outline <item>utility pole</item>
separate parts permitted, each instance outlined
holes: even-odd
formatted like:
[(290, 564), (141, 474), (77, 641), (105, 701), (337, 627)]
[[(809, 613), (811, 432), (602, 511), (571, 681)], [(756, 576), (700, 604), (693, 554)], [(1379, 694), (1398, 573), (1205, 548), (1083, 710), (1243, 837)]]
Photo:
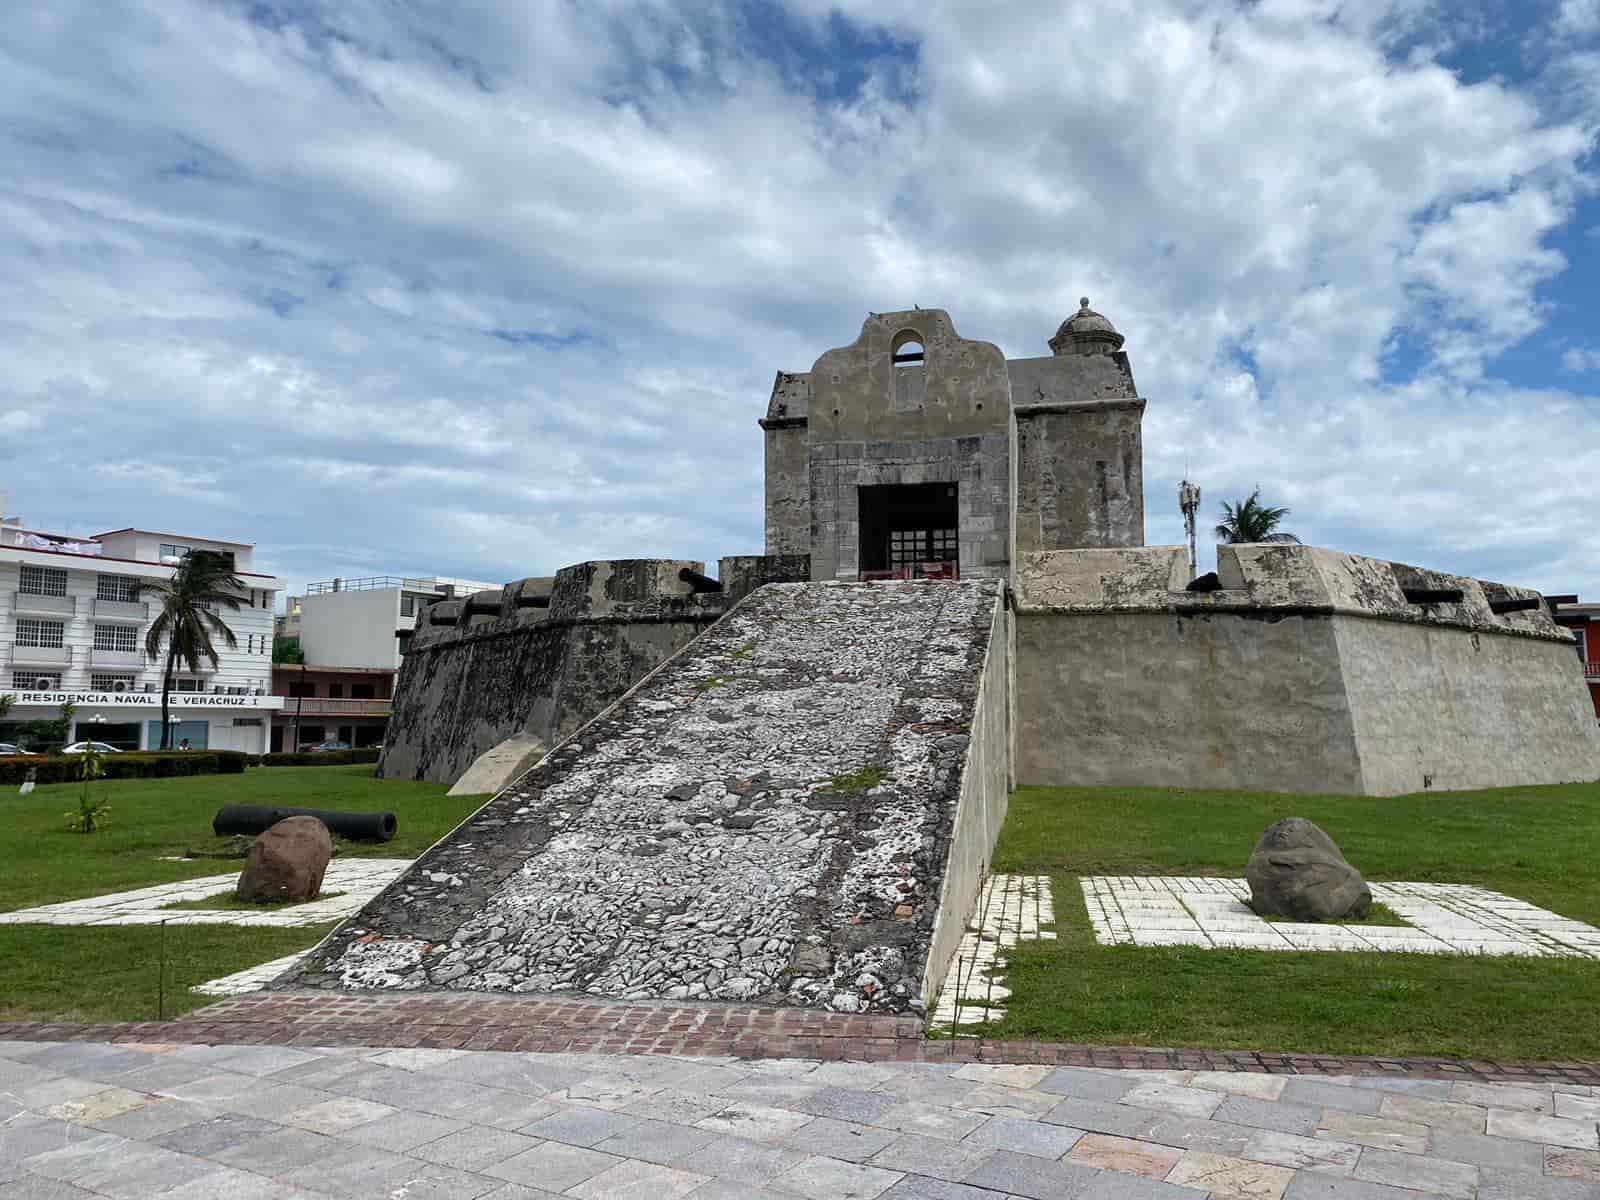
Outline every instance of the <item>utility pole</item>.
[(1196, 537), (1196, 516), (1201, 502), (1201, 488), (1185, 479), (1180, 483), (1179, 494), (1180, 509), (1183, 514), (1188, 544), (1189, 564), (1191, 580), (1198, 576)]

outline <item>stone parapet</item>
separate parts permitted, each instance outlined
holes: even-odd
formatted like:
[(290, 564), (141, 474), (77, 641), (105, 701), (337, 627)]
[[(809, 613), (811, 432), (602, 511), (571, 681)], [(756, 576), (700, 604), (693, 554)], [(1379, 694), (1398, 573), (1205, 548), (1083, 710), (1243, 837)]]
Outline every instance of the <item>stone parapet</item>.
[(1182, 546), (1025, 553), (1015, 563), (1013, 593), (1017, 637), (1013, 671), (1018, 783), (1181, 787), (1373, 794), (1579, 781), (1600, 778), (1600, 737), (1569, 635), (1540, 603), (1511, 612), (1506, 602), (1539, 600), (1531, 590), (1301, 545), (1256, 544), (1218, 547), (1220, 591), (1187, 592), (1187, 558)]
[[(1300, 544), (1246, 544), (1217, 546), (1219, 591), (1190, 592), (1185, 547), (1158, 546), (1020, 554), (1015, 568), (1013, 586), (1018, 612), (1139, 612), (1340, 615), (1569, 642), (1571, 635), (1555, 622), (1546, 606), (1496, 614), (1491, 605), (1502, 600), (1539, 598), (1533, 590)], [(1406, 589), (1435, 592), (1461, 591), (1461, 600), (1417, 604), (1407, 598)]]

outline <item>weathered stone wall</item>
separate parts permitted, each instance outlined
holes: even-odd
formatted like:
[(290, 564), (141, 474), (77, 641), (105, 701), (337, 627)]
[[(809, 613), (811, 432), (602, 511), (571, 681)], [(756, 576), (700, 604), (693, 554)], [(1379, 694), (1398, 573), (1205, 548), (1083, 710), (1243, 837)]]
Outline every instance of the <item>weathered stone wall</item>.
[[(333, 934), (286, 983), (317, 987), (441, 988), (760, 1000), (854, 1011), (914, 1011), (923, 1007), (930, 952), (962, 792), (975, 801), (968, 814), (985, 836), (996, 804), (994, 748), (1004, 748), (1003, 706), (977, 709), (979, 685), (1005, 677), (984, 663), (997, 621), (998, 581), (887, 584), (779, 584), (762, 588), (423, 856), (404, 877)], [(983, 772), (982, 786), (964, 785), (963, 770)], [(975, 857), (964, 848), (955, 858), (970, 875)]]
[(809, 480), (807, 422), (810, 398), (810, 375), (778, 372), (769, 402), (767, 415), (761, 422), (765, 440), (765, 504), (766, 554), (771, 556), (809, 554), (812, 516)]
[[(869, 315), (855, 343), (823, 353), (807, 376), (780, 376), (766, 416), (768, 552), (809, 549), (814, 579), (856, 579), (860, 571), (860, 487), (943, 482), (957, 487), (960, 570), (966, 577), (1001, 577), (1009, 560), (1009, 386), (1003, 354), (991, 343), (960, 338), (943, 309)], [(895, 365), (893, 355), (909, 338), (921, 342), (925, 358), (921, 365)], [(804, 469), (796, 475), (794, 430), (786, 424), (804, 407)], [(795, 516), (803, 499), (810, 520), (801, 544)], [(802, 405), (797, 380), (807, 381)]]
[(802, 582), (810, 579), (809, 555), (797, 554), (750, 556), (725, 556), (719, 560), (719, 581), (722, 585), (725, 598), (731, 603), (740, 599), (764, 585), (777, 582)]
[(1010, 620), (1003, 596), (997, 596), (991, 617), (986, 656), (973, 710), (970, 735), (935, 923), (923, 977), (924, 1004), (931, 1011), (972, 913), (1008, 808), (1011, 763), (1010, 662)]
[(1141, 421), (1145, 405), (1138, 397), (1125, 353), (1094, 355), (1072, 354), (1008, 361), (1013, 397), (1013, 552), (1144, 545)]
[(1008, 440), (1004, 433), (934, 441), (845, 443), (812, 448), (810, 471), (813, 516), (812, 573), (813, 579), (858, 579), (860, 564), (859, 488), (871, 486), (934, 483), (954, 484), (957, 488), (959, 564), (962, 577), (1004, 577), (1008, 560), (1006, 528), (1007, 512)]
[[(1311, 547), (1263, 546), (1218, 547), (1222, 591), (1202, 595), (1182, 590), (1188, 574), (1181, 546), (1022, 555), (1016, 572), (1015, 767), (1017, 783), (1204, 787), (1372, 794), (1600, 779), (1600, 740), (1568, 637), (1543, 609), (1495, 615), (1489, 602), (1535, 593)], [(1405, 600), (1405, 586), (1460, 587), (1462, 602), (1419, 606)]]
[[(514, 735), (527, 734), (551, 747), (623, 693), (627, 688), (721, 616), (729, 602), (718, 593), (696, 595), (677, 575), (684, 566), (701, 572), (703, 563), (671, 560), (620, 560), (583, 563), (561, 570), (550, 585), (524, 580), (501, 591), (430, 605), (412, 638), (397, 678), (393, 709), (378, 770), (381, 776), (453, 783), (478, 757)], [(516, 599), (524, 593), (549, 595), (548, 607), (518, 607)]]

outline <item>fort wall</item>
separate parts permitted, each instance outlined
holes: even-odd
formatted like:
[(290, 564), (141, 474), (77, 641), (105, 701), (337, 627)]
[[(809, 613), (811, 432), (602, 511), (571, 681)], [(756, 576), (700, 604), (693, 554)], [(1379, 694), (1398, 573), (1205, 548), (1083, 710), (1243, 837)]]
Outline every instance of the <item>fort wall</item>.
[[(1600, 743), (1569, 636), (1543, 607), (1496, 612), (1506, 602), (1537, 597), (1529, 591), (1303, 545), (1219, 546), (1220, 591), (1188, 592), (1186, 562), (1181, 546), (1021, 555), (1016, 575), (1015, 778), (1021, 784), (1156, 786), (1373, 794), (1600, 779)], [(1419, 604), (1407, 599), (1406, 589), (1440, 595), (1460, 592), (1461, 600)]]

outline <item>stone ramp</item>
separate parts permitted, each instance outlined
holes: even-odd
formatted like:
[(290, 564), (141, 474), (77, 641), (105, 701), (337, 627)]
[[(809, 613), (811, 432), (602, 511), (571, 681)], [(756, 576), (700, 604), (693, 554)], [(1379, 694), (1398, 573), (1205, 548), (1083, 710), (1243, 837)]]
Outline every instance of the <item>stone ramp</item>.
[[(335, 932), (281, 985), (338, 989), (446, 989), (543, 994), (567, 992), (630, 999), (717, 999), (823, 1007), (846, 1012), (921, 1011), (947, 861), (970, 863), (972, 854), (949, 855), (985, 662), (1001, 614), (997, 581), (779, 584), (762, 588), (426, 854), (411, 871)], [(976, 886), (964, 865), (952, 895)]]

